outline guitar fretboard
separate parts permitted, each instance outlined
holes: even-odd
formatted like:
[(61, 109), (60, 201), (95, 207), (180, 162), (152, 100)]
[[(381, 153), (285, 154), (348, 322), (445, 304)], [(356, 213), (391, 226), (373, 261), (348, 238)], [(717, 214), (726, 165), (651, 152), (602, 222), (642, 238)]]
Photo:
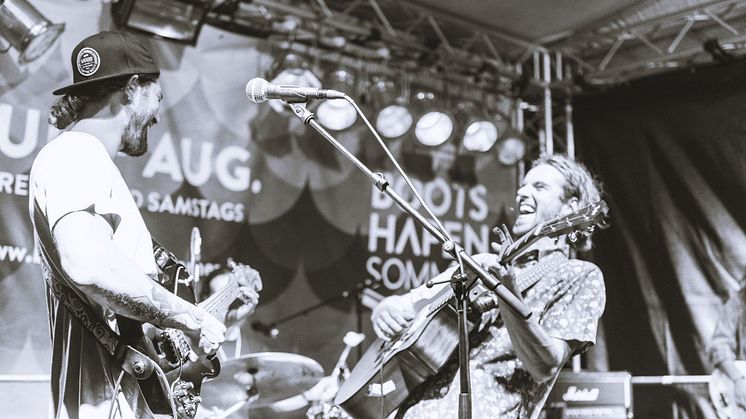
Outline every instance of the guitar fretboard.
[(212, 315), (219, 320), (224, 320), (230, 306), (240, 295), (238, 282), (231, 276), (228, 283), (220, 290), (209, 297), (198, 305), (207, 311)]

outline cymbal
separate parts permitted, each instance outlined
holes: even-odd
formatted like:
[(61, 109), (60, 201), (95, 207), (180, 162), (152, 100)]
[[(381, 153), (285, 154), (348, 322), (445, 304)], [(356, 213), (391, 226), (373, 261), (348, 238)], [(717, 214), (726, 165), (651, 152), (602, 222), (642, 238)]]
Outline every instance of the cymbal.
[(319, 363), (312, 359), (298, 354), (277, 352), (258, 352), (221, 362), (221, 371), (217, 378), (204, 384), (201, 394), (203, 405), (207, 407), (216, 406), (225, 409), (243, 401), (250, 401), (249, 408), (265, 407), (273, 403), (299, 394), (313, 387), (324, 375), (323, 369)]

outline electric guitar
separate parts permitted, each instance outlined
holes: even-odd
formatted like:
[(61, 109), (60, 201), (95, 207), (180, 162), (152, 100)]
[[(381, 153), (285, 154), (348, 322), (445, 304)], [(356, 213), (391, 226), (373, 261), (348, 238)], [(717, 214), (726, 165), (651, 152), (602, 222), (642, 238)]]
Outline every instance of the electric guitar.
[[(388, 342), (377, 338), (367, 350), (338, 391), (335, 402), (355, 419), (378, 419), (388, 417), (409, 396), (411, 391), (439, 371), (458, 347), (458, 327), (456, 311), (453, 306), (454, 296), (451, 287), (444, 287), (436, 296), (420, 302), (415, 306), (416, 316), (412, 323), (397, 337)], [(567, 216), (559, 217), (537, 226), (507, 247), (501, 258), (501, 263), (509, 263), (519, 254), (542, 237), (556, 237), (568, 234), (571, 240), (577, 239), (577, 234), (587, 233), (602, 224), (608, 210), (604, 201), (599, 201)], [(531, 284), (520, 284), (516, 285), (523, 293)]]
[[(723, 372), (719, 368), (712, 372), (709, 388), (710, 397), (719, 419), (737, 419), (746, 417), (746, 406), (736, 405), (735, 394), (735, 383)], [(736, 366), (742, 374), (746, 375), (746, 361), (735, 361)]]
[[(201, 400), (199, 396), (203, 380), (216, 377), (220, 371), (220, 363), (216, 355), (197, 355), (191, 348), (197, 344), (181, 331), (174, 329), (162, 329), (149, 324), (142, 324), (128, 319), (118, 318), (121, 335), (157, 364), (164, 373), (168, 384), (169, 392), (164, 391), (165, 384), (155, 372), (147, 379), (137, 381), (149, 406), (154, 413), (171, 414), (175, 409), (179, 418), (192, 419)], [(238, 278), (245, 278), (251, 287), (258, 291), (262, 288), (261, 278), (256, 271), (245, 265), (229, 262), (232, 271), (227, 284), (208, 298), (196, 305), (204, 309), (220, 321), (225, 322), (226, 316), (232, 303), (240, 297)], [(170, 291), (191, 303), (196, 303), (193, 284), (182, 264), (178, 263), (170, 279), (160, 284)]]

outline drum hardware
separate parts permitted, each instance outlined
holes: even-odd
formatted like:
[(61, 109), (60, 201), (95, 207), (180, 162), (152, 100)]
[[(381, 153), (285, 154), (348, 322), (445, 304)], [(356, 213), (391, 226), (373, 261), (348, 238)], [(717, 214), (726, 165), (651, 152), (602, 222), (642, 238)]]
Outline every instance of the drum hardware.
[[(262, 352), (249, 354), (223, 362), (220, 375), (203, 388), (202, 394), (203, 406), (215, 412), (211, 418), (217, 419), (222, 418), (242, 409), (250, 409), (269, 406), (273, 403), (299, 394), (313, 387), (323, 376), (323, 369), (319, 363), (310, 358), (297, 354), (277, 352)], [(223, 411), (222, 406), (230, 406)]]
[(318, 400), (314, 400), (306, 413), (307, 419), (346, 419), (350, 418), (342, 409), (333, 402), (340, 384), (349, 376), (350, 371), (346, 363), (347, 359), (352, 348), (357, 347), (365, 338), (364, 334), (349, 331), (343, 338), (345, 346), (330, 376), (325, 378), (337, 382), (333, 392), (324, 392), (322, 388)]

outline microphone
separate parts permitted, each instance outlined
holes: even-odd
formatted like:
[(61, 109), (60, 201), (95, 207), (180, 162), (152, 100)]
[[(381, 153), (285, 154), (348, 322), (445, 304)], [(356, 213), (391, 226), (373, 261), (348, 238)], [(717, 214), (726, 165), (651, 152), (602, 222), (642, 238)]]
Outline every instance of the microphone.
[(256, 331), (267, 336), (273, 338), (275, 338), (279, 335), (279, 331), (273, 324), (267, 325), (259, 321), (255, 321), (251, 323), (251, 328)]
[(295, 86), (291, 85), (276, 85), (268, 82), (261, 78), (254, 78), (247, 83), (245, 90), (246, 95), (252, 102), (261, 103), (271, 99), (280, 99), (290, 103), (301, 103), (306, 102), (310, 99), (341, 99), (345, 97), (345, 93), (334, 90)]

